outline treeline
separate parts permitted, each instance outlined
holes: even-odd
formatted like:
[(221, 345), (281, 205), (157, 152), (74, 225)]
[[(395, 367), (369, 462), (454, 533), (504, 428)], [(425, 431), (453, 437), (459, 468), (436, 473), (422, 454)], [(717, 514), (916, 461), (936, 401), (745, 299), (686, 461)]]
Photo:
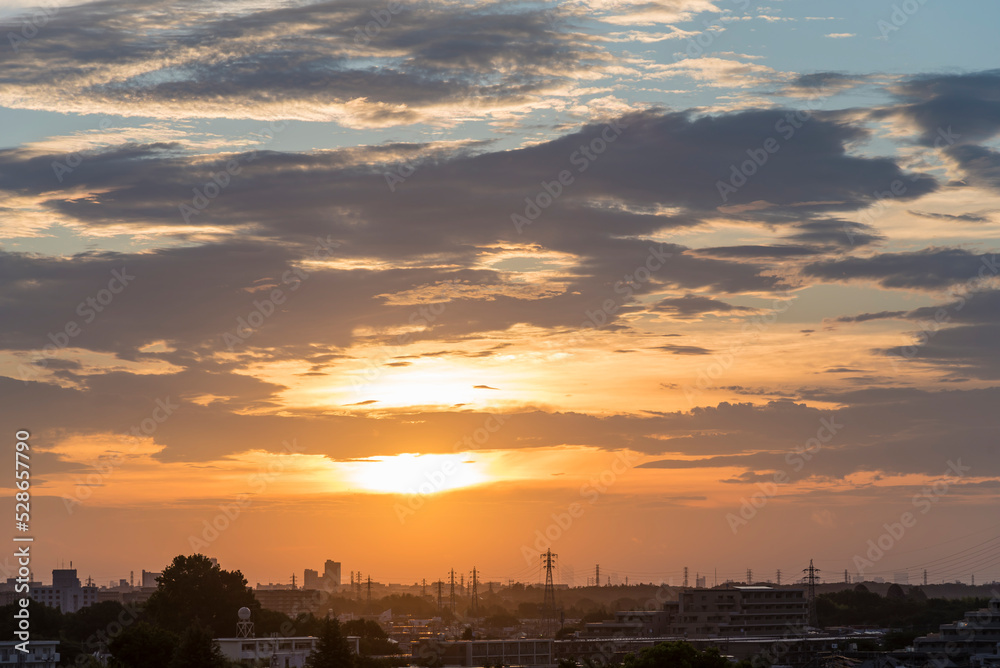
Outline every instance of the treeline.
[(913, 587), (906, 595), (882, 597), (875, 593), (861, 590), (847, 590), (818, 596), (816, 600), (817, 617), (820, 627), (839, 626), (871, 626), (897, 630), (886, 637), (885, 649), (897, 649), (907, 645), (915, 637), (938, 631), (940, 625), (960, 620), (966, 612), (986, 607), (989, 599), (983, 598), (943, 599), (939, 598), (927, 598), (918, 587)]
[[(240, 571), (224, 571), (203, 555), (177, 556), (160, 577), (157, 591), (143, 605), (126, 605), (113, 601), (100, 602), (74, 613), (65, 613), (33, 601), (29, 605), (32, 640), (59, 640), (60, 665), (87, 668), (103, 666), (92, 657), (98, 651), (111, 653), (109, 668), (227, 668), (238, 665), (227, 661), (214, 644), (214, 638), (236, 636), (237, 610), (243, 607), (250, 608), (256, 636), (312, 636), (320, 638), (320, 650), (310, 660), (316, 668), (331, 666), (339, 668), (386, 668), (406, 662), (370, 659), (365, 656), (394, 654), (399, 650), (376, 622), (355, 619), (341, 626), (337, 621), (317, 618), (310, 613), (291, 618), (282, 613), (261, 608)], [(0, 632), (6, 637), (14, 637), (14, 614), (19, 607), (16, 602), (12, 605), (0, 607)], [(360, 636), (360, 658), (345, 651), (348, 635)]]

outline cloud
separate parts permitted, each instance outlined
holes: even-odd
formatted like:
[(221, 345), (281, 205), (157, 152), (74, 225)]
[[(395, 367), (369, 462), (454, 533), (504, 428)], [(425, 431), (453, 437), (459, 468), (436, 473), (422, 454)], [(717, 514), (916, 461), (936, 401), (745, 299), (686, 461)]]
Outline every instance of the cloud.
[(690, 318), (711, 313), (717, 314), (730, 313), (752, 313), (756, 310), (748, 307), (730, 305), (723, 301), (692, 294), (688, 294), (682, 297), (662, 299), (653, 306), (651, 310), (655, 312), (663, 312), (675, 318)]
[(380, 127), (512, 112), (548, 105), (578, 80), (594, 78), (607, 63), (607, 55), (584, 35), (563, 32), (541, 12), (493, 4), (473, 6), (446, 2), (400, 3), (398, 12), (354, 0), (234, 11), (195, 3), (100, 2), (61, 8), (36, 35), (17, 50), (5, 49), (0, 56), (0, 103), (7, 107), (169, 118), (231, 118), (327, 120), (354, 127)]
[(808, 265), (802, 270), (805, 275), (835, 281), (872, 280), (887, 288), (926, 290), (937, 290), (954, 285), (973, 282), (979, 277), (981, 268), (988, 267), (994, 256), (990, 254), (977, 254), (963, 249), (945, 248), (930, 248), (910, 253), (885, 253), (867, 257), (853, 257), (819, 262)]
[(896, 85), (891, 90), (902, 103), (877, 112), (875, 116), (899, 115), (913, 123), (921, 134), (920, 141), (924, 146), (943, 146), (942, 138), (948, 137), (961, 144), (979, 142), (994, 137), (1000, 130), (1000, 69), (963, 74), (933, 75), (918, 76)]

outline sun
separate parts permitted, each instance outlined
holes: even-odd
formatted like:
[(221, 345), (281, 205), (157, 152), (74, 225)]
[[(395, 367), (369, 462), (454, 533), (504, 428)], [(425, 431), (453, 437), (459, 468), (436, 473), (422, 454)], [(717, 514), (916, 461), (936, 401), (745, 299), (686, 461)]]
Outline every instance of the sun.
[(470, 486), (486, 482), (490, 479), (485, 465), (471, 459), (465, 454), (420, 454), (409, 453), (393, 456), (378, 456), (351, 462), (352, 474), (351, 481), (361, 489), (373, 492), (400, 494), (426, 495)]

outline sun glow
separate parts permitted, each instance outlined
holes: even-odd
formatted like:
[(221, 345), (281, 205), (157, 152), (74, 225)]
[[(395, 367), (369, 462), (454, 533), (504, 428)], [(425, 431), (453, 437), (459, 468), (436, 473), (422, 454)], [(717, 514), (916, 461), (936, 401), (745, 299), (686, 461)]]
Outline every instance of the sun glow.
[(486, 482), (490, 479), (485, 464), (473, 460), (466, 454), (429, 454), (423, 455), (406, 453), (394, 456), (380, 456), (349, 463), (354, 470), (349, 479), (361, 489), (375, 492), (424, 495), (466, 487)]

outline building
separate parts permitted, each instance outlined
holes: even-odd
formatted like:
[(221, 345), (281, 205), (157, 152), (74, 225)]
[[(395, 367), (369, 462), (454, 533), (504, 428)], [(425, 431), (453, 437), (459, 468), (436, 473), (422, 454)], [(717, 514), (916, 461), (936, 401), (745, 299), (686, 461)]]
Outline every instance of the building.
[(65, 613), (74, 613), (85, 607), (92, 605), (98, 601), (98, 586), (83, 586), (78, 578), (76, 569), (54, 569), (52, 573), (52, 584), (34, 587), (30, 591), (31, 599), (57, 609)]
[(152, 588), (154, 589), (158, 587), (158, 579), (162, 576), (162, 572), (148, 572), (142, 569), (141, 574), (141, 588)]
[(671, 634), (671, 614), (664, 610), (653, 610), (651, 611), (619, 611), (615, 613), (615, 621), (607, 622), (587, 623), (585, 628), (584, 635), (590, 637), (661, 637)]
[(552, 647), (553, 641), (546, 639), (521, 639), (517, 640), (490, 640), (450, 641), (426, 640), (415, 644), (412, 654), (413, 663), (417, 665), (426, 665), (429, 661), (432, 665), (474, 667), (499, 665), (548, 667), (554, 665)]
[(269, 637), (265, 638), (219, 638), (214, 641), (223, 654), (232, 661), (269, 661), (263, 665), (279, 666), (283, 668), (303, 668), (310, 654), (318, 646), (318, 639), (314, 637)]
[(15, 648), (18, 643), (13, 641), (6, 641), (0, 642), (0, 666), (23, 666), (27, 668), (57, 668), (60, 658), (58, 651), (58, 641), (52, 640), (29, 640), (28, 645), (28, 654), (21, 652)]
[(299, 614), (319, 611), (321, 598), (321, 593), (315, 590), (301, 589), (255, 589), (254, 594), (263, 608), (284, 613), (294, 619)]
[(325, 561), (325, 568), (323, 578), (330, 584), (338, 586), (341, 584), (341, 563), (330, 560)]
[(322, 586), (318, 571), (311, 569), (304, 569), (303, 586), (304, 589), (320, 590)]
[(698, 588), (681, 590), (678, 601), (671, 601), (664, 604), (664, 609), (670, 616), (668, 635), (688, 637), (719, 637), (780, 635), (788, 633), (790, 629), (800, 629), (809, 623), (809, 608), (804, 589), (774, 588), (769, 586), (755, 585), (720, 588)]
[(986, 609), (966, 612), (963, 620), (948, 624), (940, 625), (938, 633), (914, 639), (914, 649), (938, 658), (935, 665), (945, 666), (968, 663), (971, 657), (978, 655), (990, 655), (997, 651), (997, 646), (1000, 641), (1000, 598), (993, 598)]

